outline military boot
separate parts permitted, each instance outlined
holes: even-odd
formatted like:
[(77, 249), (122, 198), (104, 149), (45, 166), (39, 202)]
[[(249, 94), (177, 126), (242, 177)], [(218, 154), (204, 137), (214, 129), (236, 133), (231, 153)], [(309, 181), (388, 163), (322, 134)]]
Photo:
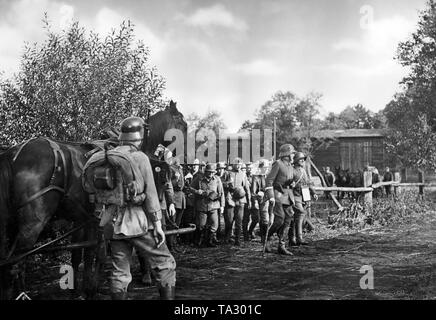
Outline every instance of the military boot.
[(283, 255), (287, 255), (291, 256), (294, 254), (288, 250), (285, 246), (285, 242), (280, 239), (279, 241), (278, 252), (279, 254)]
[(175, 286), (165, 286), (159, 288), (160, 300), (174, 300), (175, 298)]
[(250, 241), (255, 239), (254, 230), (255, 226), (253, 222), (250, 225), (248, 232), (248, 236)]
[(249, 236), (247, 228), (247, 226), (243, 226), (243, 240), (245, 241), (249, 241)]
[(289, 246), (297, 246), (297, 239), (296, 224), (294, 220), (291, 223), (291, 225), (289, 231)]
[(218, 246), (216, 244), (217, 242), (216, 237), (216, 233), (211, 231), (212, 230), (208, 230), (207, 245), (207, 247), (214, 247)]
[(267, 238), (266, 241), (265, 245), (264, 243), (265, 253), (272, 253), (273, 251), (272, 247), (271, 246), (271, 239), (269, 238)]
[(207, 242), (205, 241), (206, 235), (206, 229), (202, 229), (204, 230), (200, 230), (198, 239), (196, 243), (197, 246), (200, 247), (205, 246), (203, 245)]
[(236, 235), (235, 234), (235, 238), (234, 245), (236, 246), (240, 246), (241, 244), (241, 239), (240, 234)]
[(303, 229), (304, 215), (299, 215), (297, 216), (296, 229), (297, 233), (296, 238), (296, 242), (298, 246), (303, 245), (308, 245), (308, 242), (305, 242), (303, 239)]
[(263, 224), (260, 224), (260, 228), (261, 242), (263, 245), (265, 242), (267, 229), (267, 225)]
[(111, 295), (111, 299), (114, 300), (128, 300), (128, 295), (127, 291), (122, 291), (124, 292), (112, 292)]

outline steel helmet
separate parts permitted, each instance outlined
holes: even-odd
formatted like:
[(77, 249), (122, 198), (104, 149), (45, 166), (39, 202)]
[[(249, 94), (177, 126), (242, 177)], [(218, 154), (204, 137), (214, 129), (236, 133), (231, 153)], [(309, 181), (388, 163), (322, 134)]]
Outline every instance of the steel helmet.
[(260, 158), (258, 167), (261, 168), (265, 167), (267, 164), (267, 163), (266, 159), (261, 159)]
[(217, 167), (217, 169), (226, 169), (227, 166), (226, 165), (224, 162), (218, 162)]
[(285, 144), (281, 146), (279, 152), (279, 157), (291, 156), (294, 152), (295, 154), (295, 148), (290, 144)]
[(128, 117), (121, 122), (121, 132), (119, 136), (119, 140), (122, 141), (139, 141), (143, 140), (144, 134), (144, 127), (145, 123), (143, 119), (139, 117)]
[(207, 165), (206, 163), (205, 172), (211, 172), (216, 173), (216, 165), (213, 163), (208, 163)]
[(294, 157), (294, 163), (296, 163), (300, 160), (302, 159), (306, 160), (307, 157), (303, 154), (305, 153), (299, 152), (297, 152)]

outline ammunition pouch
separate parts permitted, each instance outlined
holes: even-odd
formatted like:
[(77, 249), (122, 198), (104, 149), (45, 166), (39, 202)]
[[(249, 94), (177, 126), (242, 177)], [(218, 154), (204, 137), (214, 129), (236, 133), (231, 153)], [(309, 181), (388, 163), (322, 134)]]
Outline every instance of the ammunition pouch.
[(208, 193), (207, 198), (212, 201), (215, 201), (219, 199), (220, 197), (220, 196), (217, 192), (213, 191), (212, 191)]
[(274, 190), (276, 190), (280, 192), (280, 193), (284, 193), (283, 186), (279, 184), (274, 184), (273, 186)]

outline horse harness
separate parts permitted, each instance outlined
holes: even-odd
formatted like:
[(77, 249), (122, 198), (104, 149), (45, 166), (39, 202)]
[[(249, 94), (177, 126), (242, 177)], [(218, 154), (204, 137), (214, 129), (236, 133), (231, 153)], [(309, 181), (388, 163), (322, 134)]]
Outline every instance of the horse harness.
[[(53, 152), (54, 158), (54, 162), (53, 171), (49, 181), (49, 185), (31, 196), (18, 206), (17, 210), (23, 207), (38, 198), (50, 191), (55, 190), (65, 195), (67, 187), (67, 178), (66, 161), (64, 153), (60, 147), (58, 143), (47, 138), (43, 137), (41, 138), (47, 141)], [(64, 176), (64, 180), (63, 187), (60, 187), (54, 184), (58, 172), (62, 170), (63, 165)], [(24, 142), (19, 148), (12, 161), (15, 162), (18, 156), (21, 152), (24, 147), (31, 141), (38, 138), (33, 138)]]

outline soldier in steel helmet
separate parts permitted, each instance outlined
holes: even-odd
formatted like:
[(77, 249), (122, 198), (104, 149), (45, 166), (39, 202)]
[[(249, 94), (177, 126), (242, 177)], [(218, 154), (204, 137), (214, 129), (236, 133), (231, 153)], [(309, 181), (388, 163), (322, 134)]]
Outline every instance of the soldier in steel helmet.
[(307, 158), (305, 154), (301, 152), (297, 152), (294, 157), (294, 173), (292, 178), (294, 186), (293, 190), (294, 198), (293, 211), (294, 209), (294, 218), (291, 225), (289, 241), (289, 246), (294, 246), (307, 245), (308, 243), (303, 240), (303, 225), (307, 212), (306, 208), (311, 196), (316, 200), (319, 199), (311, 185), (310, 179), (305, 167), (305, 162)]
[(292, 165), (292, 162), (295, 151), (294, 147), (290, 144), (285, 144), (280, 147), (279, 159), (274, 162), (271, 169), (266, 178), (266, 186), (265, 190), (269, 201), (269, 205), (273, 207), (274, 216), (273, 221), (268, 221), (271, 226), (266, 239), (265, 248), (265, 252), (272, 252), (271, 245), (270, 246), (271, 236), (276, 232), (279, 238), (278, 251), (279, 254), (288, 255), (293, 255), (286, 247), (286, 243), (285, 238), (287, 237), (293, 215), (292, 206), (294, 203), (294, 196), (292, 190), (292, 181), (294, 174), (294, 169)]
[(254, 238), (254, 230), (258, 222), (259, 224), (262, 244), (264, 244), (266, 236), (266, 232), (268, 225), (269, 220), (268, 211), (268, 207), (269, 203), (265, 196), (266, 178), (266, 169), (265, 165), (266, 163), (265, 159), (261, 159), (258, 166), (256, 171), (252, 173), (250, 188), (252, 197), (252, 207), (250, 211), (251, 221), (248, 230), (248, 236), (250, 240)]
[(235, 239), (234, 243), (237, 247), (241, 244), (242, 228), (242, 223), (244, 208), (247, 205), (250, 209), (251, 205), (251, 195), (248, 181), (246, 175), (241, 170), (243, 162), (241, 158), (235, 158), (233, 163), (232, 170), (228, 172), (228, 178), (226, 182), (229, 190), (226, 197), (226, 207), (224, 215), (225, 221), (225, 242), (230, 244), (233, 226), (233, 222), (235, 222)]
[(196, 195), (195, 204), (197, 215), (197, 226), (200, 233), (200, 237), (197, 245), (200, 247), (204, 245), (211, 247), (215, 247), (218, 242), (216, 237), (216, 233), (218, 229), (218, 212), (223, 212), (225, 203), (224, 192), (221, 179), (215, 175), (216, 171), (216, 164), (208, 163), (205, 167), (204, 174), (195, 178), (194, 179), (191, 185), (191, 191)]
[[(216, 176), (219, 177), (222, 183), (224, 192), (224, 198), (229, 191), (227, 180), (228, 182), (228, 171), (226, 170), (227, 166), (225, 162), (219, 162), (217, 163), (216, 172)], [(223, 239), (224, 235), (224, 228), (225, 224), (224, 215), (224, 211), (222, 212), (218, 212), (218, 225), (217, 238), (221, 240)]]
[(122, 210), (122, 216), (117, 218), (118, 224), (114, 226), (113, 236), (110, 242), (112, 262), (111, 281), (110, 288), (112, 299), (127, 299), (127, 288), (132, 279), (130, 269), (133, 248), (146, 258), (155, 278), (162, 299), (174, 299), (176, 276), (175, 271), (176, 263), (165, 242), (165, 235), (161, 225), (162, 213), (161, 208), (153, 177), (153, 173), (149, 159), (141, 150), (144, 133), (144, 121), (137, 117), (130, 117), (121, 122), (120, 145), (113, 150), (131, 155), (143, 176), (144, 186), (139, 187), (144, 189), (145, 199), (141, 205), (130, 203)]

